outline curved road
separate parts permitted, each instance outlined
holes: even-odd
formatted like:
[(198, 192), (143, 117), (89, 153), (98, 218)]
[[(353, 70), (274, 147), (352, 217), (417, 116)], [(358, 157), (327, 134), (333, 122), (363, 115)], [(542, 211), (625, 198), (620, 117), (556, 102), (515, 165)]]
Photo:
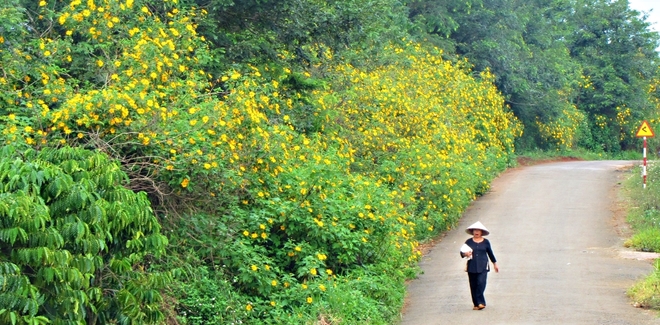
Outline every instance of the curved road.
[[(626, 258), (619, 231), (625, 227), (621, 213), (613, 213), (617, 208), (616, 190), (624, 170), (637, 162), (630, 161), (574, 161), (549, 163), (509, 170), (494, 181), (489, 192), (474, 202), (467, 210), (456, 229), (449, 231), (424, 257), (420, 263), (424, 273), (409, 283), (407, 301), (402, 314), (401, 325), (473, 324), (604, 324), (631, 325), (660, 324), (660, 320), (653, 312), (633, 307), (625, 292), (633, 283), (642, 278), (653, 269), (650, 260)], [(464, 261), (459, 256), (459, 247), (469, 236), (464, 231), (465, 227), (479, 220), (492, 232), (489, 237), (500, 269), (500, 273), (490, 272), (486, 292), (487, 308), (480, 311), (472, 310), (467, 277), (463, 270)]]

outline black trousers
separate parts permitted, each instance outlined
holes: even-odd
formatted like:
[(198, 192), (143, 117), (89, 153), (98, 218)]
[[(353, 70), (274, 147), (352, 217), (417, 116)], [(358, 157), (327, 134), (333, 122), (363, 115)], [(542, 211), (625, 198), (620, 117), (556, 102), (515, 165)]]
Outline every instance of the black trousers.
[(471, 293), (472, 300), (475, 307), (480, 304), (487, 305), (484, 297), (484, 292), (486, 287), (487, 281), (487, 276), (488, 272), (483, 272), (481, 273), (468, 273), (470, 289)]

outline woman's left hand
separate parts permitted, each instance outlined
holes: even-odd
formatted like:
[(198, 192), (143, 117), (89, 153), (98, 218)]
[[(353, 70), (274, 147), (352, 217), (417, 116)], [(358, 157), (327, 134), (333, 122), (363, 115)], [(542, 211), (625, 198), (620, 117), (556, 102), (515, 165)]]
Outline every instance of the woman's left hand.
[(493, 263), (493, 267), (496, 273), (500, 272), (499, 271), (499, 269), (497, 263)]

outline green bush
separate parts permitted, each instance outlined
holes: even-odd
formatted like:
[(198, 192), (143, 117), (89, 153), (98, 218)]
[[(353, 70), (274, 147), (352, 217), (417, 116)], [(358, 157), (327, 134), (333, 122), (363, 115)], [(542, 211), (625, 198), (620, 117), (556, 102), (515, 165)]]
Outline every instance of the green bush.
[(636, 249), (647, 252), (660, 252), (660, 229), (655, 227), (649, 228), (642, 229), (635, 233), (630, 239), (626, 241), (626, 246), (633, 247)]
[(161, 308), (162, 299), (159, 291), (169, 282), (168, 274), (148, 272), (150, 265), (164, 250), (168, 239), (160, 234), (160, 226), (151, 210), (149, 201), (144, 193), (135, 193), (123, 187), (127, 179), (119, 166), (102, 154), (74, 148), (17, 151), (14, 147), (3, 147), (0, 156), (0, 280), (1, 287), (0, 296), (0, 324), (31, 324), (51, 322), (57, 324), (157, 323), (163, 319)]
[(636, 303), (640, 307), (656, 309), (660, 309), (660, 260), (656, 260), (654, 263), (654, 271), (643, 280), (637, 283), (630, 288), (627, 293)]

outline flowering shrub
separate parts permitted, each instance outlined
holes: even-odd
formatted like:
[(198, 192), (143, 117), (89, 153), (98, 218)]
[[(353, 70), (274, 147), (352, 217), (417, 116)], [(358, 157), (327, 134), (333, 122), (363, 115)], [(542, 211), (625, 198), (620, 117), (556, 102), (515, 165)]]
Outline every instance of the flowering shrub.
[(573, 105), (568, 105), (565, 109), (561, 111), (560, 115), (549, 121), (544, 123), (537, 118), (536, 122), (540, 135), (543, 139), (544, 143), (554, 146), (557, 150), (567, 149), (571, 149), (576, 143), (579, 133), (580, 126), (585, 123), (585, 117), (584, 113), (580, 111)]
[[(412, 41), (388, 46), (381, 51), (389, 65), (366, 61), (359, 68), (343, 62), (318, 64), (303, 72), (279, 65), (241, 65), (216, 76), (203, 70), (213, 59), (203, 37), (197, 35), (195, 21), (204, 11), (185, 10), (175, 1), (71, 1), (67, 3), (39, 1), (40, 18), (54, 25), (41, 37), (16, 45), (0, 44), (0, 53), (8, 76), (0, 78), (2, 140), (40, 148), (67, 145), (98, 149), (119, 160), (133, 190), (147, 191), (170, 240), (171, 257), (165, 257), (153, 266), (162, 269), (178, 267), (191, 270), (167, 291), (176, 298), (168, 314), (192, 324), (225, 321), (252, 323), (303, 323), (320, 316), (349, 315), (352, 319), (386, 324), (399, 314), (404, 280), (415, 275), (419, 241), (451, 228), (471, 201), (488, 189), (489, 181), (507, 166), (513, 153), (513, 140), (523, 131), (492, 83), (493, 76), (486, 72), (475, 79), (464, 66), (443, 60), (438, 50), (427, 50)], [(232, 290), (213, 298), (210, 283), (220, 290)], [(326, 50), (323, 55), (329, 63), (334, 56)], [(360, 303), (346, 308), (347, 300)]]
[[(330, 94), (317, 93), (321, 105), (332, 106), (336, 112), (329, 126), (335, 126), (330, 132), (350, 143), (353, 160), (352, 169), (372, 177), (376, 185), (385, 188), (398, 210), (393, 213), (409, 226), (404, 237), (424, 237), (452, 226), (469, 202), (487, 189), (489, 181), (508, 164), (513, 148), (513, 138), (521, 133), (521, 126), (504, 105), (504, 99), (491, 84), (493, 76), (485, 72), (479, 81), (469, 76), (466, 69), (441, 59), (441, 53), (428, 52), (410, 41), (406, 45), (384, 48), (385, 53), (392, 52), (399, 61), (367, 72), (348, 65), (337, 66), (336, 82), (346, 89)], [(334, 98), (334, 102), (326, 104), (328, 96)]]

